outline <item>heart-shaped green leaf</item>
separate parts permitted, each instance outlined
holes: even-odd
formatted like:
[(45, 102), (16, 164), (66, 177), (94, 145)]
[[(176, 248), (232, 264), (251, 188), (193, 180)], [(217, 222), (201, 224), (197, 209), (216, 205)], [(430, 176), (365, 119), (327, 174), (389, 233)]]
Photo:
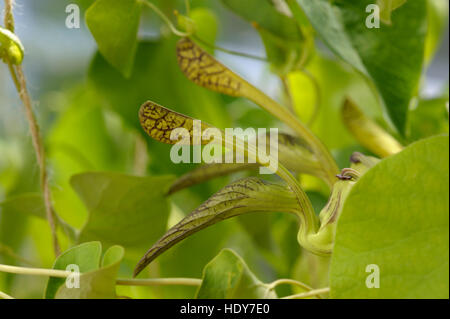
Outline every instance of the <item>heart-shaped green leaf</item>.
[(134, 61), (134, 58), (137, 46), (137, 35), (142, 7), (142, 2), (137, 0), (96, 0), (86, 12), (86, 22), (93, 36), (97, 43), (99, 50), (108, 62), (121, 72), (126, 77), (130, 76)]
[(72, 288), (65, 285), (61, 285), (56, 293), (55, 298), (60, 299), (111, 299), (116, 298), (115, 288), (116, 284), (116, 279), (120, 264), (124, 256), (124, 249), (120, 246), (115, 245), (109, 248), (104, 254), (99, 268), (93, 271), (81, 274), (80, 277), (79, 288)]
[[(348, 196), (338, 222), (330, 273), (331, 297), (336, 298), (448, 298), (449, 291), (449, 140), (448, 135), (422, 140), (411, 145), (399, 153), (383, 160), (367, 172), (355, 185)], [(375, 287), (379, 278), (379, 288)]]
[(128, 249), (147, 247), (165, 232), (169, 213), (168, 201), (164, 196), (173, 180), (172, 176), (139, 177), (115, 173), (107, 173), (97, 172), (95, 173), (85, 173), (73, 176), (71, 180), (72, 186), (83, 201), (89, 212), (88, 221), (80, 232), (79, 242), (98, 240), (107, 246), (117, 244), (121, 245)]
[(312, 24), (327, 46), (342, 59), (373, 81), (377, 88), (383, 100), (390, 118), (400, 133), (404, 133), (407, 113), (411, 98), (416, 95), (417, 88), (421, 73), (424, 53), (427, 19), (426, 0), (420, 0), (408, 1), (393, 12), (391, 26), (381, 23), (379, 28), (369, 28), (366, 24), (366, 19), (370, 18), (371, 10), (366, 11), (369, 5), (373, 4), (373, 0), (362, 0), (356, 2), (352, 0), (341, 0), (332, 2), (327, 0), (297, 0)]
[(105, 253), (102, 264), (100, 264), (102, 252), (102, 247), (100, 242), (87, 242), (74, 247), (61, 254), (56, 260), (52, 269), (66, 270), (67, 266), (77, 266), (80, 273), (79, 287), (68, 288), (65, 284), (66, 278), (50, 278), (47, 283), (45, 294), (45, 299), (62, 298), (111, 298), (115, 297), (115, 277), (124, 252), (123, 248), (119, 246), (113, 246)]
[(229, 249), (223, 249), (217, 256), (206, 265), (203, 271), (202, 283), (197, 293), (197, 298), (202, 299), (248, 299), (277, 298), (276, 294), (268, 289), (250, 270), (242, 258), (233, 251)]

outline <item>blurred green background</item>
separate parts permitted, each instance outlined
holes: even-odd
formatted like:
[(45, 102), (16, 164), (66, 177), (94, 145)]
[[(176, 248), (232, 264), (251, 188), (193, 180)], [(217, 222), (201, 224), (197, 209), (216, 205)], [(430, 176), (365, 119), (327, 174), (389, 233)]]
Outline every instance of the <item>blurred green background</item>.
[[(169, 161), (169, 147), (147, 138), (140, 129), (137, 114), (140, 105), (148, 99), (220, 127), (285, 127), (247, 100), (228, 97), (195, 86), (182, 75), (176, 63), (175, 49), (176, 37), (172, 36), (160, 19), (149, 10), (144, 10), (139, 33), (140, 41), (131, 78), (126, 80), (96, 52), (97, 46), (84, 21), (84, 12), (93, 1), (76, 1), (81, 6), (81, 29), (66, 29), (66, 6), (74, 1), (62, 0), (18, 0), (15, 10), (16, 30), (25, 47), (24, 67), (45, 145), (55, 208), (62, 219), (79, 230), (87, 221), (88, 211), (69, 182), (72, 175), (83, 172), (118, 172), (137, 176), (180, 175), (195, 167), (189, 164), (175, 165)], [(261, 280), (267, 282), (284, 277), (300, 280), (319, 288), (326, 280), (327, 259), (309, 255), (301, 251), (296, 241), (297, 223), (293, 215), (275, 214), (255, 214), (225, 221), (198, 233), (166, 252), (149, 267), (146, 277), (201, 277), (202, 267), (224, 247), (232, 248), (242, 256)], [(364, 151), (339, 121), (339, 108), (344, 96), (348, 95), (360, 102), (367, 113), (382, 122), (382, 111), (365, 81), (346, 65), (334, 58), (324, 45), (317, 41), (319, 56), (312, 61), (310, 69), (322, 87), (321, 97), (322, 103), (314, 131), (333, 151), (341, 167), (347, 165), (349, 155), (356, 150)], [(39, 171), (32, 148), (23, 109), (5, 64), (0, 64), (0, 201), (39, 191)], [(26, 213), (16, 205), (0, 207), (0, 263), (26, 266), (51, 267), (54, 261), (49, 228), (46, 221)], [(263, 42), (254, 28), (222, 5), (220, 1), (194, 0), (191, 7), (211, 8), (217, 27), (216, 44), (228, 49), (265, 57)], [(286, 102), (281, 83), (265, 62), (215, 51), (219, 59), (259, 88), (281, 102)], [(433, 112), (433, 103), (441, 105), (441, 97), (448, 96), (448, 26), (445, 26), (444, 39), (427, 70), (420, 90), (428, 111)], [(228, 177), (223, 177), (178, 193), (170, 199), (169, 226), (173, 224), (230, 181), (250, 173), (243, 173)], [(0, 273), (0, 289), (20, 298), (41, 298), (46, 279), (28, 276), (16, 276)], [(188, 287), (119, 287), (118, 295), (138, 297), (192, 297), (196, 289)], [(149, 246), (130, 247), (118, 276), (129, 277), (135, 264)], [(325, 204), (327, 194), (317, 182), (306, 180), (304, 185), (317, 211)], [(299, 74), (292, 78), (294, 99), (313, 99), (311, 85)], [(184, 12), (184, 1), (162, 0), (155, 2), (169, 15), (175, 9)], [(431, 123), (431, 127), (422, 127), (424, 134), (406, 137), (411, 141), (441, 130)], [(149, 200), (141, 210), (157, 215)], [(307, 110), (298, 113), (306, 121), (312, 112)], [(63, 249), (71, 245), (61, 234)], [(156, 239), (149, 226), (149, 243)], [(281, 287), (283, 294), (288, 294), (291, 288)], [(145, 191), (150, 194), (156, 190), (150, 187)], [(418, 118), (426, 117), (426, 113), (418, 113)]]

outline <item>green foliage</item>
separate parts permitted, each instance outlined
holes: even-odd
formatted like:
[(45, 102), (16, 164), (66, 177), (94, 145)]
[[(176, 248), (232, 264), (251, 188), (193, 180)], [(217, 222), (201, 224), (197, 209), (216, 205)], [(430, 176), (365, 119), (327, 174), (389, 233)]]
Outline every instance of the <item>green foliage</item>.
[(309, 56), (312, 45), (308, 38), (309, 34), (304, 30), (301, 29), (293, 18), (288, 16), (275, 7), (270, 1), (262, 1), (254, 0), (242, 2), (235, 0), (222, 0), (225, 6), (252, 24), (258, 31), (265, 47), (267, 58), (271, 65), (273, 71), (283, 76), (296, 69), (301, 68)]
[(79, 288), (67, 288), (65, 278), (52, 278), (48, 281), (45, 294), (45, 298), (50, 299), (99, 299), (107, 298), (111, 299), (116, 297), (115, 288), (115, 282), (120, 263), (124, 255), (124, 249), (120, 246), (113, 246), (108, 249), (102, 257), (102, 245), (98, 242), (87, 242), (69, 249), (56, 259), (53, 269), (65, 270), (68, 265), (77, 265), (81, 274), (79, 280)]
[[(381, 112), (378, 102), (366, 82), (362, 80), (362, 76), (353, 71), (334, 60), (317, 53), (308, 64), (308, 69), (310, 76), (301, 72), (293, 72), (288, 75), (290, 85), (292, 89), (292, 96), (296, 113), (305, 123), (311, 123), (311, 128), (316, 135), (331, 149), (342, 149), (346, 147), (355, 147), (356, 141), (348, 131), (342, 121), (337, 120), (340, 116), (342, 104), (346, 97), (350, 97), (368, 114), (373, 118), (381, 119)], [(344, 161), (348, 162), (348, 156)]]
[(74, 226), (80, 228), (84, 225), (87, 215), (87, 211), (70, 184), (70, 179), (73, 175), (88, 171), (113, 171), (126, 169), (130, 158), (129, 154), (133, 148), (132, 142), (135, 136), (120, 123), (120, 118), (111, 114), (106, 113), (92, 88), (85, 84), (65, 92), (64, 99), (67, 103), (61, 111), (57, 119), (53, 124), (48, 136), (48, 152), (52, 159), (52, 167), (54, 171), (53, 198), (55, 202), (55, 206), (61, 217)]
[(141, 177), (131, 176), (115, 173), (83, 173), (72, 177), (71, 184), (88, 209), (89, 217), (79, 236), (79, 242), (98, 240), (107, 246), (119, 244), (127, 248), (145, 247), (155, 241), (165, 231), (169, 214), (169, 208), (168, 203), (164, 196), (173, 180), (173, 176)]
[(135, 52), (137, 47), (137, 35), (142, 7), (141, 1), (135, 0), (97, 0), (86, 12), (86, 22), (93, 36), (97, 42), (99, 50), (109, 63), (118, 69), (125, 77), (129, 77), (133, 66)]
[(378, 89), (383, 100), (390, 118), (400, 133), (404, 133), (408, 109), (411, 98), (417, 94), (417, 88), (422, 68), (426, 30), (426, 0), (409, 1), (395, 11), (391, 26), (383, 25), (378, 28), (367, 28), (365, 22), (368, 14), (364, 9), (373, 1), (367, 0), (355, 2), (350, 0), (337, 1), (333, 4), (326, 0), (320, 0), (312, 2), (307, 0), (298, 0), (313, 26), (329, 48), (341, 58), (367, 77), (371, 79)]
[[(336, 298), (448, 298), (449, 235), (449, 140), (448, 135), (423, 140), (413, 144), (400, 153), (382, 161), (360, 179), (349, 194), (337, 227), (336, 239), (330, 273), (331, 297)], [(380, 285), (378, 289), (369, 289), (366, 285), (368, 274), (365, 267), (372, 264), (379, 266)]]
[[(195, 25), (195, 36), (199, 38), (204, 42), (211, 44), (214, 44), (216, 41), (218, 30), (218, 24), (217, 17), (214, 12), (206, 8), (201, 7), (191, 10), (189, 17)], [(208, 50), (212, 53), (212, 47), (203, 47)]]
[(212, 260), (206, 265), (203, 271), (202, 284), (197, 293), (197, 298), (202, 299), (249, 299), (276, 298), (276, 294), (270, 291), (249, 269), (241, 257), (229, 249), (224, 249)]
[(277, 211), (294, 213), (297, 209), (297, 203), (292, 193), (282, 186), (268, 183), (256, 178), (249, 178), (240, 180), (228, 185), (224, 188), (215, 194), (207, 201), (173, 227), (151, 247), (135, 268), (135, 276), (151, 262), (162, 253), (180, 241), (200, 230), (205, 228), (225, 219), (252, 212), (270, 212)]
[[(45, 209), (44, 200), (40, 193), (25, 193), (23, 194), (9, 197), (8, 199), (0, 203), (0, 208), (5, 212), (12, 214), (21, 214), (24, 216), (33, 216), (45, 220), (46, 218), (46, 213)], [(73, 240), (77, 237), (77, 233), (75, 229), (63, 220), (58, 218), (58, 222), (61, 227), (68, 237)]]
[(447, 110), (448, 96), (446, 97), (420, 100), (418, 104), (414, 109), (410, 111), (407, 135), (408, 140), (412, 142), (421, 139), (449, 131), (448, 111)]
[[(134, 68), (129, 78), (125, 79), (99, 55), (94, 56), (89, 72), (89, 77), (94, 88), (105, 104), (116, 112), (125, 120), (127, 124), (141, 130), (137, 115), (140, 105), (150, 97), (160, 104), (166, 105), (181, 113), (187, 113), (194, 117), (201, 117), (203, 121), (214, 124), (219, 127), (227, 127), (229, 123), (229, 116), (224, 111), (223, 100), (216, 94), (204, 90), (194, 85), (184, 78), (177, 65), (175, 50), (176, 38), (171, 37), (154, 42), (140, 42), (137, 50)], [(168, 148), (153, 142), (152, 148), (159, 148), (161, 152), (168, 153)], [(158, 161), (154, 166), (162, 166)], [(173, 165), (173, 169), (177, 169), (177, 165)]]
[(286, 40), (294, 40), (298, 41), (302, 39), (302, 35), (294, 19), (290, 18), (283, 14), (277, 11), (275, 7), (269, 1), (265, 0), (261, 1), (257, 0), (249, 0), (244, 2), (237, 0), (222, 0), (223, 3), (229, 8), (251, 23), (255, 23), (271, 33), (280, 37)]
[[(75, 50), (62, 50), (56, 33), (45, 38), (49, 45), (41, 46), (41, 33), (28, 35), (29, 30), (39, 29), (38, 19), (60, 25), (62, 8), (44, 0), (23, 5), (37, 14), (15, 33), (0, 27), (0, 62), (13, 64), (0, 69), (0, 78), (9, 80), (0, 90), (0, 264), (25, 267), (36, 276), (21, 276), (0, 271), (0, 291), (19, 298), (82, 298), (278, 298), (312, 291), (311, 298), (448, 298), (449, 153), (448, 124), (448, 84), (445, 92), (428, 95), (430, 86), (426, 72), (442, 42), (448, 18), (448, 0), (287, 0), (283, 1), (261, 0), (77, 0), (87, 24), (79, 30), (63, 30), (91, 45), (95, 42), (97, 50), (83, 55), (84, 42)], [(260, 163), (174, 164), (169, 157), (170, 147), (148, 138), (139, 121), (140, 106), (149, 99), (161, 105), (159, 111), (171, 109), (204, 122), (205, 127), (278, 128), (278, 176), (264, 175), (256, 177)], [(193, 277), (197, 286), (134, 287), (133, 271), (143, 279), (157, 280), (168, 277)], [(42, 142), (50, 190), (48, 199), (42, 192), (45, 187), (35, 153), (36, 139)], [(79, 266), (80, 289), (67, 288), (64, 270), (70, 265)], [(373, 17), (366, 6), (376, 3), (380, 8), (380, 28), (369, 28), (365, 23)], [(368, 265), (380, 267), (380, 289), (367, 288), (372, 269)], [(47, 219), (48, 205), (54, 210), (57, 229), (54, 235)], [(164, 118), (165, 122), (152, 122), (147, 131), (176, 125)], [(30, 112), (34, 113), (41, 131), (27, 129)], [(29, 91), (24, 90), (20, 73), (23, 58)], [(19, 101), (34, 101), (31, 110), (21, 111)], [(53, 247), (56, 238), (64, 252), (56, 257)], [(330, 296), (314, 290), (330, 287)], [(10, 93), (16, 87), (21, 99)], [(246, 147), (247, 155), (256, 150)], [(259, 47), (265, 52), (251, 52)]]
[(27, 193), (29, 194), (24, 194), (17, 196), (11, 197), (4, 201), (0, 203), (1, 208), (6, 211), (10, 212), (12, 214), (16, 214), (20, 213), (27, 214), (44, 219), (45, 219), (45, 209), (42, 197), (37, 193)]

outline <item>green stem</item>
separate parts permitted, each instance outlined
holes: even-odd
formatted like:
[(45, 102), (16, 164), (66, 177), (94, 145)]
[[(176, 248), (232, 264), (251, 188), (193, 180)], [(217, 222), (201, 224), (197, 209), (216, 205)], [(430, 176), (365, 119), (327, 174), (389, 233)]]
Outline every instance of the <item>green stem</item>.
[(211, 48), (228, 54), (247, 58), (261, 61), (266, 62), (268, 62), (267, 58), (245, 53), (231, 50), (214, 45), (202, 39), (197, 36), (194, 35), (190, 37), (205, 45)]
[(329, 293), (330, 289), (329, 287), (325, 287), (327, 288), (323, 288), (309, 291), (310, 292), (301, 293), (288, 296), (281, 298), (282, 299), (302, 299), (315, 296), (319, 297), (319, 295)]
[(181, 37), (187, 37), (191, 34), (178, 30), (170, 20), (157, 6), (150, 2), (143, 0), (142, 1), (142, 3), (151, 9), (164, 21), (171, 31), (174, 34)]
[(0, 264), (0, 271), (3, 272), (18, 274), (25, 275), (49, 276), (52, 277), (65, 278), (69, 276), (69, 275), (73, 273), (69, 271), (50, 269), (40, 268), (33, 268), (13, 266)]
[(135, 286), (149, 286), (170, 285), (174, 285), (195, 286), (199, 286), (203, 283), (201, 279), (189, 278), (162, 278), (140, 279), (124, 279), (120, 278), (116, 280), (116, 285)]
[[(156, 6), (152, 3), (144, 0), (142, 2), (156, 13), (166, 24), (169, 28), (172, 33), (178, 36), (183, 37), (187, 37), (191, 36), (201, 43), (214, 49), (233, 55), (249, 58), (262, 61), (267, 62), (267, 59), (262, 57), (251, 55), (252, 54), (243, 53), (223, 48), (209, 43), (200, 38), (189, 33), (178, 30), (166, 15)], [(185, 0), (186, 12), (189, 16), (190, 9), (189, 0)]]
[[(297, 179), (280, 163), (270, 155), (268, 156), (269, 162), (267, 163), (276, 162), (279, 164), (275, 173), (285, 181), (296, 197), (300, 208), (291, 213), (295, 213), (297, 215), (300, 221), (300, 227), (298, 235), (298, 239), (301, 245), (312, 252), (319, 254), (324, 254), (321, 247), (317, 245), (309, 239), (318, 232), (318, 220), (314, 212), (314, 209), (307, 195), (301, 188)], [(246, 148), (244, 143), (234, 143), (234, 141), (229, 141), (225, 137), (225, 140), (221, 140), (220, 143), (224, 142), (225, 146), (233, 150), (237, 149), (254, 157), (259, 164), (263, 166), (268, 166), (264, 164), (259, 155), (258, 149), (253, 144), (248, 143)]]
[(11, 75), (13, 81), (17, 91), (20, 91), (20, 86), (19, 82), (17, 78), (16, 71), (15, 73), (13, 65), (10, 61), (8, 56), (6, 54), (6, 62)]
[[(274, 281), (267, 286), (269, 290), (271, 290), (275, 289), (278, 285), (287, 284), (297, 286), (306, 290), (307, 290), (307, 292), (313, 291), (313, 288), (299, 281), (291, 279), (279, 279)], [(319, 296), (321, 295), (316, 296), (320, 299), (323, 299)]]
[(283, 75), (281, 77), (280, 75), (280, 80), (287, 99), (287, 103), (289, 108), (291, 112), (295, 112), (294, 107), (294, 103), (290, 88), (290, 86), (288, 82), (287, 76)]
[(308, 291), (314, 290), (312, 288), (302, 282), (291, 279), (278, 279), (269, 284), (268, 285), (268, 289), (272, 290), (273, 289), (275, 288), (279, 285), (286, 284), (294, 285), (302, 288)]
[(331, 187), (337, 180), (336, 176), (339, 172), (337, 164), (324, 144), (305, 126), (299, 121), (296, 118), (291, 112), (266, 95), (262, 92), (250, 85), (248, 88), (252, 90), (247, 96), (251, 98), (255, 103), (265, 108), (266, 110), (289, 126), (310, 145), (321, 164), (326, 175), (326, 180)]
[[(116, 280), (116, 285), (148, 286), (169, 285), (177, 285), (196, 286), (200, 286), (202, 282), (202, 279), (190, 278), (163, 278), (141, 279), (128, 279), (120, 278)], [(45, 276), (61, 278), (66, 278), (74, 272), (54, 269), (34, 268), (13, 266), (0, 264), (0, 272), (13, 273), (15, 274), (26, 275)]]

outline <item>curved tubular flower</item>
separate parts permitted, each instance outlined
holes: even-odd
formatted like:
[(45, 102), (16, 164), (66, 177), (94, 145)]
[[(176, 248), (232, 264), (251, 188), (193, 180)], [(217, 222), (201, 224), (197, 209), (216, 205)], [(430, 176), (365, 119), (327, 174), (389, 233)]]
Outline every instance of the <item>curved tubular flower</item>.
[[(321, 178), (325, 178), (322, 170), (320, 164), (308, 145), (300, 138), (284, 133), (278, 133), (278, 148), (274, 151), (278, 151), (278, 161), (289, 170), (299, 174), (309, 174)], [(256, 163), (225, 163), (211, 163), (202, 165), (186, 173), (176, 180), (171, 186), (168, 192), (169, 195), (186, 188), (209, 180), (218, 177), (246, 170), (255, 170), (260, 166)], [(270, 140), (267, 140), (266, 147), (270, 149)]]
[[(226, 196), (220, 192), (211, 198), (172, 229), (151, 248), (137, 265), (134, 274), (136, 275), (161, 253), (189, 235), (221, 220), (245, 213), (257, 211), (288, 211), (296, 214), (300, 221), (298, 240), (302, 246), (314, 253), (323, 255), (331, 253), (323, 239), (317, 240), (316, 235), (318, 228), (318, 222), (309, 199), (299, 185), (297, 181), (283, 165), (277, 162), (277, 168), (272, 168), (287, 184), (295, 198), (295, 206), (292, 206), (292, 197), (289, 208), (284, 207), (280, 196), (273, 197), (273, 202), (271, 206), (260, 197), (262, 188), (253, 188), (246, 185), (237, 185), (243, 189), (237, 194)], [(184, 141), (171, 138), (176, 129), (182, 128), (186, 129), (189, 135), (185, 142), (191, 145), (217, 143), (231, 150), (241, 150), (246, 154), (255, 158), (260, 166), (271, 166), (262, 160), (257, 148), (249, 143), (245, 146), (241, 143), (230, 141), (226, 138), (199, 140), (195, 137), (195, 119), (170, 110), (151, 101), (148, 101), (141, 106), (139, 113), (140, 122), (144, 130), (153, 138), (163, 143), (174, 144)], [(249, 198), (257, 198), (254, 205), (242, 204), (241, 200), (249, 200)], [(201, 129), (213, 128), (209, 124), (201, 123)], [(224, 205), (225, 210), (217, 208), (214, 204)], [(265, 187), (265, 196), (270, 193)], [(252, 193), (253, 197), (248, 195), (248, 192)], [(234, 186), (229, 185), (232, 189)]]
[(378, 156), (385, 157), (395, 154), (403, 150), (403, 146), (398, 141), (375, 122), (366, 116), (353, 101), (347, 98), (342, 105), (341, 112), (342, 119), (347, 128), (358, 141), (364, 146)]
[(198, 85), (217, 92), (236, 97), (244, 97), (254, 102), (285, 123), (289, 126), (310, 145), (321, 164), (326, 176), (325, 180), (331, 187), (337, 180), (335, 175), (338, 173), (338, 168), (336, 163), (328, 150), (320, 140), (287, 109), (282, 106), (238, 75), (222, 64), (188, 38), (182, 38), (177, 45), (177, 55), (180, 68), (187, 78)]

